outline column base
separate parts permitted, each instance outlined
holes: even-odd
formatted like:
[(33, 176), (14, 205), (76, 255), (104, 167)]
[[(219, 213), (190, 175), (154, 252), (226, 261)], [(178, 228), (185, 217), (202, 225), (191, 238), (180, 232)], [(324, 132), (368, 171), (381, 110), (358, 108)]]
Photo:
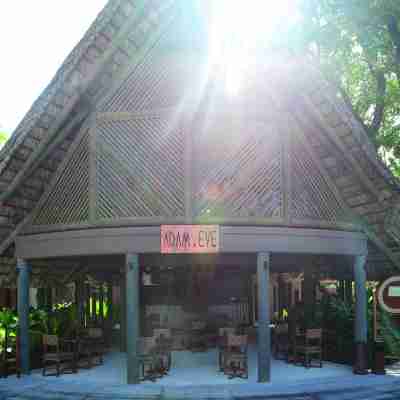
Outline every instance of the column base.
[(366, 343), (355, 343), (355, 357), (353, 369), (353, 373), (356, 374), (361, 375), (365, 375), (369, 373), (368, 369), (367, 352), (367, 347)]

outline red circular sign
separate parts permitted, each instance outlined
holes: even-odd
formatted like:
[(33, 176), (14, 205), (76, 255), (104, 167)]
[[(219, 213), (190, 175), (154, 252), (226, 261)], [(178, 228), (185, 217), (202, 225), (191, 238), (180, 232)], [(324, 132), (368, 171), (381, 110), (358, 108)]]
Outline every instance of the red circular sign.
[(378, 294), (378, 300), (381, 307), (386, 311), (392, 314), (400, 314), (400, 276), (394, 276), (386, 280), (379, 286), (377, 294)]

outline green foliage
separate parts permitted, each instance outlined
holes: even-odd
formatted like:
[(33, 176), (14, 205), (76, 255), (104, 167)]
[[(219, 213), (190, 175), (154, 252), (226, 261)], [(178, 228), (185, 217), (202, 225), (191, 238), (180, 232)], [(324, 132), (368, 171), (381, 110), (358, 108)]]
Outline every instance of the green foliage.
[(0, 354), (1, 352), (3, 347), (6, 334), (7, 331), (9, 335), (14, 335), (16, 334), (17, 322), (17, 317), (14, 312), (8, 309), (4, 308), (5, 309), (0, 310)]
[(385, 354), (390, 355), (397, 357), (400, 357), (400, 330), (394, 326), (391, 317), (386, 313), (382, 311), (381, 322), (381, 331), (383, 335), (385, 346)]
[(4, 132), (0, 131), (0, 149), (4, 143), (8, 140), (9, 135)]
[(307, 51), (317, 60), (326, 76), (342, 93), (345, 99), (352, 104), (354, 111), (364, 123), (372, 140), (394, 172), (400, 176), (400, 26), (400, 2), (396, 0), (318, 0), (301, 0), (301, 7), (303, 18), (298, 27), (297, 51)]

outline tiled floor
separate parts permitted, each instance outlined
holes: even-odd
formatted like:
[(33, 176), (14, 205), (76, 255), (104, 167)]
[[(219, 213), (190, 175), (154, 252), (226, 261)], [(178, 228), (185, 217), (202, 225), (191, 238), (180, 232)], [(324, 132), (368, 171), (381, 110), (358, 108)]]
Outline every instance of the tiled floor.
[(33, 371), (31, 375), (19, 379), (13, 376), (0, 381), (0, 399), (43, 400), (103, 400), (107, 399), (122, 400), (132, 399), (149, 400), (171, 399), (178, 400), (204, 400), (208, 399), (225, 400), (246, 400), (257, 397), (266, 398), (297, 398), (303, 400), (315, 398), (323, 400), (344, 399), (399, 399), (400, 367), (388, 369), (385, 376), (370, 375), (357, 376), (352, 374), (350, 367), (327, 363), (321, 368), (306, 369), (300, 366), (289, 365), (282, 361), (272, 361), (272, 383), (262, 384), (256, 382), (257, 370), (257, 357), (256, 348), (251, 348), (249, 353), (250, 375), (248, 380), (237, 379), (229, 380), (217, 370), (217, 350), (211, 350), (207, 353), (173, 352), (173, 365), (170, 375), (159, 380), (155, 383), (148, 382), (138, 385), (125, 385), (126, 378), (126, 355), (115, 351), (106, 356), (104, 364), (88, 370), (80, 369), (77, 374), (63, 375), (59, 377), (41, 377), (41, 371)]
[[(203, 353), (193, 353), (189, 351), (177, 351), (172, 353), (172, 367), (169, 375), (158, 380), (157, 383), (167, 386), (202, 385), (253, 383), (257, 383), (257, 354), (255, 346), (249, 349), (249, 376), (248, 380), (240, 379), (228, 379), (228, 377), (218, 370), (218, 354), (216, 348)], [(307, 369), (301, 366), (294, 366), (283, 361), (273, 360), (272, 364), (271, 375), (272, 383), (288, 382), (292, 382), (316, 378), (328, 378), (352, 376), (351, 367), (330, 363), (324, 363), (323, 368), (313, 368)], [(126, 369), (126, 358), (124, 353), (114, 352), (107, 356), (103, 365), (95, 367), (89, 370), (79, 370), (79, 373), (75, 375), (66, 375), (62, 378), (72, 382), (77, 380), (87, 382), (88, 384), (97, 382), (101, 383), (118, 384), (125, 383)]]

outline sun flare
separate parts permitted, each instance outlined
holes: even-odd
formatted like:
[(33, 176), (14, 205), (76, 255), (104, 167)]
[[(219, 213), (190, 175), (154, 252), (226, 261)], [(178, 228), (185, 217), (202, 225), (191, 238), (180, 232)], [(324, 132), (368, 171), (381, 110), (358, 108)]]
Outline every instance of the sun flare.
[(299, 19), (297, 0), (250, 0), (246, 1), (240, 0), (209, 0), (210, 25), (209, 46), (209, 58), (211, 66), (221, 66), (225, 68), (225, 75), (227, 91), (234, 95), (240, 88), (244, 73), (246, 67), (256, 52), (265, 47), (274, 35), (279, 34), (282, 27), (291, 25)]

